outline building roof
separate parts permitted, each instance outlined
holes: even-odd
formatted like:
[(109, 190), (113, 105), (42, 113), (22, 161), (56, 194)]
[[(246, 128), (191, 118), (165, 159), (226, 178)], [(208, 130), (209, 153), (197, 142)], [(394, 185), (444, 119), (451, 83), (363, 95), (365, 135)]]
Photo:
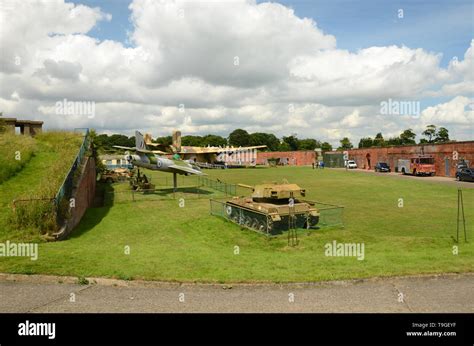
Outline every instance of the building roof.
[(1, 119), (8, 123), (15, 122), (15, 125), (41, 125), (45, 122), (42, 121), (26, 120), (19, 120), (16, 118), (4, 118), (2, 117)]

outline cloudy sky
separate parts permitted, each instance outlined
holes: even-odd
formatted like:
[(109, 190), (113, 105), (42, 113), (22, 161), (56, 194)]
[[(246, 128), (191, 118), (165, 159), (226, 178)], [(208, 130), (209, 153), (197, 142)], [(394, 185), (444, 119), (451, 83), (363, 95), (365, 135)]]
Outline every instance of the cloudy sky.
[[(385, 137), (398, 135), (404, 129), (411, 128), (419, 134), (429, 124), (448, 127), (452, 138), (459, 140), (474, 139), (474, 6), (472, 1), (352, 1), (344, 0), (263, 2), (257, 1), (230, 1), (90, 0), (67, 2), (61, 0), (21, 1), (2, 0), (0, 4), (0, 110), (7, 116), (44, 120), (46, 128), (71, 129), (77, 127), (96, 128), (99, 132), (132, 134), (136, 128), (156, 135), (169, 135), (172, 129), (180, 129), (184, 135), (213, 133), (227, 136), (230, 131), (239, 127), (250, 131), (272, 132), (279, 136), (297, 134), (300, 138), (311, 137), (337, 144), (340, 138), (347, 135), (355, 145), (362, 136), (372, 136), (381, 131)], [(86, 109), (74, 108), (77, 114), (58, 111), (58, 103), (63, 105), (65, 100), (78, 107), (87, 103), (95, 106), (93, 114)], [(413, 105), (409, 112), (383, 111), (381, 104), (390, 100), (395, 105)]]

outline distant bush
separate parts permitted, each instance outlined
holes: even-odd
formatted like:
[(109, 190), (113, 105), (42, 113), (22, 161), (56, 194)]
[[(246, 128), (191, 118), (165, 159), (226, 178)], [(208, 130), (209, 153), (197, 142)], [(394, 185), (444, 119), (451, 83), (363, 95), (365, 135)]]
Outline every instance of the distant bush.
[(33, 156), (36, 149), (36, 140), (30, 137), (13, 134), (2, 133), (4, 134), (0, 134), (0, 184), (2, 183), (21, 170)]

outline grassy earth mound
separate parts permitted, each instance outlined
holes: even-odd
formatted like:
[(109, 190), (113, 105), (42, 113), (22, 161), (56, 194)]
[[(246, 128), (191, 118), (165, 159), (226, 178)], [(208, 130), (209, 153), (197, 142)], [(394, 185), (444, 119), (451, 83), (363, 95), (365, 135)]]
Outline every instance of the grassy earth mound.
[[(8, 149), (3, 148), (8, 155), (2, 157), (0, 164), (9, 167), (16, 167), (16, 174), (9, 174), (7, 179), (0, 184), (0, 239), (39, 240), (41, 235), (53, 230), (55, 226), (55, 212), (52, 200), (63, 182), (65, 177), (78, 153), (83, 137), (74, 133), (54, 131), (41, 133), (34, 138), (16, 135), (12, 137), (3, 139), (8, 142)], [(20, 148), (23, 163), (20, 167), (11, 153), (18, 150)], [(13, 200), (17, 200), (14, 211), (12, 207)], [(29, 149), (35, 154), (27, 155)], [(9, 168), (10, 173), (13, 168)]]

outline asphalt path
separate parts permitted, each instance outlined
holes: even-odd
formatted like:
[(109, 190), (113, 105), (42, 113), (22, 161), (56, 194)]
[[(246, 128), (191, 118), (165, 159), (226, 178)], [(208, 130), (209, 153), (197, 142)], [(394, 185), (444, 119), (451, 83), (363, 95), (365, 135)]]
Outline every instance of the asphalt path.
[(450, 274), (430, 276), (399, 277), (297, 284), (189, 284), (135, 281), (125, 281), (109, 279), (89, 279), (89, 284), (79, 284), (76, 278), (35, 275), (18, 275), (0, 274), (0, 312), (49, 313), (64, 312), (68, 313), (83, 312), (108, 312), (112, 313), (135, 312), (147, 313), (156, 312), (192, 313), (197, 312), (281, 312), (286, 313), (309, 312), (474, 312), (474, 273), (466, 274)]
[[(454, 186), (461, 188), (474, 188), (474, 182), (461, 181), (457, 181), (454, 177), (434, 176), (422, 176), (404, 175), (400, 173), (394, 172), (386, 173), (376, 172), (372, 169), (373, 170), (361, 169), (351, 169), (347, 171), (364, 173), (385, 176), (388, 178), (409, 179), (414, 179), (420, 182), (425, 183), (444, 184)], [(329, 169), (343, 170), (347, 170), (344, 168), (331, 168)]]

